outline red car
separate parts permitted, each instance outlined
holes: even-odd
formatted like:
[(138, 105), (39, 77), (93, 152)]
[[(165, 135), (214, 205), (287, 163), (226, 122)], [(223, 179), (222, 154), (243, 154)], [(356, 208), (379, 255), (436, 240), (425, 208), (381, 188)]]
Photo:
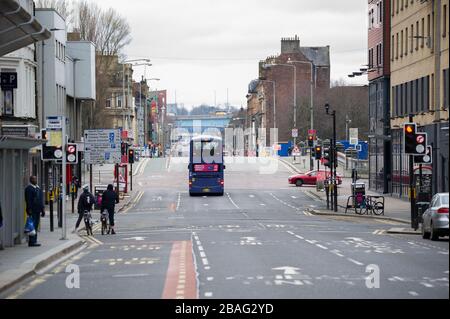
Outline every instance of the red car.
[[(318, 170), (314, 170), (303, 174), (296, 175), (289, 177), (288, 182), (289, 180), (289, 184), (296, 185), (297, 187), (301, 187), (303, 185), (316, 185), (318, 172), (324, 176), (325, 176), (326, 173), (327, 178), (330, 177), (330, 171), (325, 172), (324, 170), (316, 171)], [(342, 175), (338, 174), (337, 175), (338, 186), (342, 184)]]

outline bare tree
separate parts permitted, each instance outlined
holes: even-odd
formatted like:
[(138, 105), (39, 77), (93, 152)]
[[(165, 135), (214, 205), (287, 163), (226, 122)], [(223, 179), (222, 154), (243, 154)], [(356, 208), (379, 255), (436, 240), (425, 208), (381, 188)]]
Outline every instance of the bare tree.
[(75, 4), (74, 31), (80, 32), (81, 38), (93, 42), (96, 46), (97, 53), (103, 55), (119, 55), (123, 53), (123, 49), (131, 42), (131, 29), (126, 19), (119, 14), (118, 12), (111, 8), (105, 11), (94, 3), (86, 0), (81, 0)]
[(72, 14), (73, 12), (70, 5), (68, 0), (35, 0), (35, 4), (37, 8), (52, 8), (56, 10), (66, 21), (69, 25), (71, 22)]

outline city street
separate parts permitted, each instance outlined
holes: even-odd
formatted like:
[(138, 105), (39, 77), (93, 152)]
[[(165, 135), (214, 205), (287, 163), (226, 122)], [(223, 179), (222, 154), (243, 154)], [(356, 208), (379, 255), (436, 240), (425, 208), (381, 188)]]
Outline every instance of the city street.
[[(324, 203), (311, 197), (301, 188), (288, 185), (287, 178), (293, 174), (289, 167), (274, 159), (261, 159), (262, 163), (246, 158), (226, 158), (225, 193), (223, 197), (189, 197), (187, 159), (183, 158), (166, 159), (141, 159), (141, 165), (133, 179), (133, 198), (130, 205), (116, 216), (116, 235), (101, 235), (97, 225), (94, 229), (94, 238), (86, 238), (83, 229), (79, 233), (86, 241), (86, 247), (70, 257), (10, 289), (0, 296), (4, 298), (101, 298), (165, 298), (178, 299), (303, 298), (449, 298), (449, 247), (448, 236), (436, 242), (425, 240), (416, 235), (387, 235), (386, 230), (397, 225), (394, 221), (312, 215), (308, 209), (324, 209)], [(80, 271), (80, 289), (69, 289), (66, 285), (69, 273), (67, 265), (77, 265)], [(379, 288), (371, 288), (378, 282), (375, 269), (379, 269)], [(375, 280), (366, 279), (374, 274)]]

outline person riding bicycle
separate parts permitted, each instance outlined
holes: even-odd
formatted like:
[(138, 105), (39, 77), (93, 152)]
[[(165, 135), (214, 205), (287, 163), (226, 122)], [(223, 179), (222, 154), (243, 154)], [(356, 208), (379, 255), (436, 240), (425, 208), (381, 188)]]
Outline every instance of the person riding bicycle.
[(111, 234), (115, 234), (114, 226), (115, 226), (114, 220), (114, 216), (115, 204), (119, 202), (119, 199), (116, 192), (115, 193), (114, 188), (112, 184), (107, 185), (107, 190), (103, 193), (102, 198), (101, 213), (105, 210), (109, 211), (108, 212), (109, 218), (109, 223), (111, 231)]
[(74, 233), (76, 232), (84, 216), (84, 212), (86, 211), (90, 212), (91, 211), (94, 204), (95, 200), (94, 196), (91, 194), (89, 190), (89, 186), (87, 184), (83, 186), (83, 193), (79, 196), (78, 203), (78, 208), (77, 206), (79, 216), (74, 229), (73, 232)]

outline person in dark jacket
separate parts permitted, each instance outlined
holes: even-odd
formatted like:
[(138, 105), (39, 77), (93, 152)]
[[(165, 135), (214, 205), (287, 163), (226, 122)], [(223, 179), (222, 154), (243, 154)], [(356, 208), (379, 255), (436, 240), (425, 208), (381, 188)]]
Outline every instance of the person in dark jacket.
[(37, 184), (37, 176), (30, 176), (30, 184), (25, 188), (25, 192), (26, 212), (28, 216), (32, 218), (33, 224), (36, 231), (36, 235), (32, 236), (29, 236), (29, 247), (37, 247), (42, 246), (37, 243), (37, 231), (40, 223), (40, 216), (45, 217), (45, 209), (43, 192), (42, 191)]
[(74, 233), (76, 232), (84, 216), (84, 212), (87, 211), (91, 211), (93, 206), (95, 202), (95, 200), (94, 196), (90, 193), (88, 185), (84, 185), (83, 188), (83, 193), (79, 196), (77, 209), (78, 211), (79, 216), (74, 229), (73, 232)]
[(108, 211), (109, 219), (109, 223), (111, 231), (111, 234), (115, 234), (114, 226), (115, 226), (114, 220), (114, 216), (115, 204), (119, 202), (119, 199), (116, 192), (115, 193), (114, 188), (112, 184), (107, 185), (107, 190), (103, 193), (102, 198), (102, 202), (101, 209), (102, 213), (105, 209)]

